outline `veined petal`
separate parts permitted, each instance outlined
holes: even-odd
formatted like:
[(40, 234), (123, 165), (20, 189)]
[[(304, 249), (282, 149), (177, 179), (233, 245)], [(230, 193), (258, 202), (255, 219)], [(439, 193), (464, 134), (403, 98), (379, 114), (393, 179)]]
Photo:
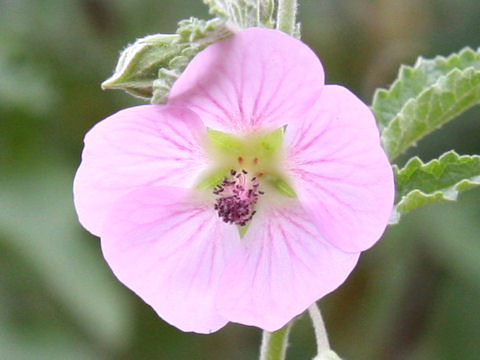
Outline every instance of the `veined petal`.
[(394, 186), (392, 168), (380, 144), (379, 136), (374, 117), (369, 108), (347, 89), (339, 86), (328, 85), (323, 88), (321, 96), (315, 106), (299, 121), (288, 125), (285, 136), (287, 165), (289, 169), (296, 193), (304, 206), (312, 213), (323, 237), (332, 244), (345, 251), (357, 252), (367, 249), (379, 239), (385, 229), (392, 210), (394, 195)]
[(298, 119), (316, 101), (324, 84), (324, 73), (321, 63), (312, 50), (302, 42), (279, 31), (259, 28), (248, 28), (226, 39), (211, 45), (195, 56), (186, 69), (174, 84), (170, 94), (169, 102), (190, 108), (198, 114), (207, 126), (221, 131), (243, 133), (258, 129), (275, 129)]
[(206, 159), (202, 146), (205, 129), (197, 115), (186, 109), (153, 105), (146, 105), (129, 108), (116, 113), (95, 125), (85, 137), (85, 145), (82, 155), (82, 161), (74, 179), (74, 200), (77, 213), (83, 226), (94, 234), (99, 235), (106, 215), (114, 202), (119, 198), (139, 187), (157, 185), (174, 185), (180, 187), (192, 187), (201, 171), (206, 167)]
[(214, 297), (220, 276), (230, 258), (230, 254), (239, 243), (239, 236), (236, 227), (225, 224), (218, 217), (211, 204), (203, 202), (193, 197), (189, 190), (170, 187), (152, 187), (134, 191), (120, 199), (107, 219), (102, 231), (101, 244), (105, 259), (119, 280), (132, 290), (154, 309), (162, 319), (181, 330), (202, 333), (209, 333), (217, 330), (227, 324), (227, 319), (217, 313), (214, 304)]
[(345, 253), (324, 240), (310, 216), (301, 206), (298, 200), (290, 199), (258, 212), (242, 241), (242, 245), (233, 256), (221, 280), (217, 295), (218, 311), (231, 321), (259, 327), (271, 331), (278, 330), (295, 316), (303, 312), (314, 302), (342, 284), (354, 267), (359, 257), (359, 253)]

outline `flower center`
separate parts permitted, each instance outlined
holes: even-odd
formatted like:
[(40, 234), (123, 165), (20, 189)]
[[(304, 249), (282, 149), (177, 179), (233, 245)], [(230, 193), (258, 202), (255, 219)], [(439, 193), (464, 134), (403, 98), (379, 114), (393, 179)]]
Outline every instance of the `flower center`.
[(252, 218), (256, 212), (254, 208), (259, 198), (265, 192), (258, 190), (259, 184), (256, 176), (250, 178), (247, 171), (243, 169), (241, 171), (231, 170), (229, 177), (225, 177), (222, 183), (214, 187), (213, 192), (217, 197), (214, 207), (224, 222), (241, 226), (245, 226)]

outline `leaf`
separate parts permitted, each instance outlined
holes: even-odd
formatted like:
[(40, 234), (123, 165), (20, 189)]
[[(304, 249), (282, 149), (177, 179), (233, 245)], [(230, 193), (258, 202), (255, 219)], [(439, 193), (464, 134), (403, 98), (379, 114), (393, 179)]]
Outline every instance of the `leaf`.
[(153, 92), (151, 102), (155, 104), (161, 104), (166, 103), (172, 85), (188, 64), (195, 55), (209, 45), (225, 38), (233, 34), (233, 30), (227, 25), (225, 20), (217, 18), (206, 21), (191, 17), (191, 19), (179, 21), (178, 26), (177, 33), (180, 37), (176, 44), (182, 46), (182, 48), (175, 57), (170, 60), (167, 66), (161, 67), (158, 71), (157, 77), (153, 82)]
[(195, 55), (209, 45), (231, 35), (236, 31), (246, 27), (257, 26), (272, 28), (274, 24), (273, 18), (274, 6), (274, 0), (204, 0), (215, 18), (205, 21), (193, 17), (179, 22), (176, 34), (157, 34), (138, 39), (135, 43), (127, 47), (121, 54), (113, 75), (101, 84), (103, 89), (122, 89), (134, 96), (149, 100), (156, 105), (166, 103), (172, 85)]
[(165, 103), (171, 87), (180, 74), (196, 54), (210, 44), (231, 35), (232, 31), (225, 25), (225, 21), (217, 18), (206, 21), (193, 18), (179, 22), (176, 34), (164, 34), (152, 35), (139, 39), (133, 44), (127, 47), (121, 54), (113, 75), (102, 84), (102, 89), (122, 89), (135, 96), (148, 99), (153, 103)]
[(121, 54), (113, 75), (102, 83), (102, 89), (122, 89), (135, 96), (149, 99), (153, 93), (153, 82), (158, 76), (159, 69), (168, 67), (170, 61), (185, 49), (187, 45), (178, 44), (180, 35), (168, 35), (158, 34), (139, 39), (133, 44), (127, 47)]
[(381, 133), (382, 143), (389, 157), (393, 159), (424, 136), (449, 121), (476, 104), (480, 102), (480, 48), (476, 51), (466, 48), (457, 54), (453, 54), (446, 58), (441, 56), (428, 60), (419, 57), (414, 67), (402, 66), (397, 79), (388, 90), (381, 89), (376, 92), (373, 100), (372, 109), (376, 116)]
[(411, 158), (401, 170), (395, 165), (393, 166), (394, 170), (396, 186), (396, 195), (394, 211), (391, 219), (391, 223), (397, 223), (402, 215), (420, 206), (425, 204), (443, 201), (456, 201), (459, 192), (464, 191), (480, 184), (480, 156), (459, 155), (453, 151), (449, 151), (440, 157), (425, 164), (417, 157)]

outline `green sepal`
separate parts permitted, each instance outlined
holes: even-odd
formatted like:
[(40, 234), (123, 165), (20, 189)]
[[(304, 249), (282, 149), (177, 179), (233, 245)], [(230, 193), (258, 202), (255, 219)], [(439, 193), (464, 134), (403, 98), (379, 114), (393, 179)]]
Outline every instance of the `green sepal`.
[(229, 170), (225, 168), (220, 168), (209, 171), (205, 176), (201, 177), (199, 181), (195, 186), (197, 190), (205, 190), (214, 188), (216, 185), (220, 184), (223, 180), (228, 174)]
[(294, 190), (288, 183), (288, 182), (283, 179), (279, 177), (278, 177), (271, 179), (271, 185), (279, 192), (283, 195), (284, 195), (291, 198), (296, 198), (297, 196), (296, 192)]
[(420, 206), (431, 203), (445, 201), (455, 201), (460, 191), (464, 191), (476, 186), (480, 185), (480, 156), (459, 155), (453, 151), (449, 151), (440, 157), (425, 164), (417, 157), (411, 158), (401, 170), (395, 165), (393, 166), (396, 186), (396, 195), (394, 211), (390, 222), (393, 224), (398, 222), (402, 215)]
[(265, 135), (257, 134), (253, 134), (244, 138), (240, 138), (234, 135), (209, 128), (207, 130), (207, 137), (214, 153), (225, 155), (229, 157), (234, 157), (234, 162), (236, 162), (236, 156), (251, 156), (263, 160), (271, 158), (280, 151), (280, 149), (283, 143), (283, 128), (279, 128)]
[(419, 58), (413, 67), (402, 66), (397, 79), (388, 90), (380, 89), (375, 93), (372, 109), (375, 114), (381, 133), (382, 143), (390, 159), (393, 159), (429, 133), (480, 102), (480, 48), (476, 51), (469, 48), (465, 48), (457, 54), (453, 54), (446, 58), (440, 56), (430, 60)]
[(238, 138), (230, 134), (208, 128), (207, 129), (207, 136), (209, 140), (215, 151), (229, 155), (235, 155), (240, 154), (244, 147), (242, 141)]
[(280, 149), (283, 143), (283, 128), (278, 128), (278, 129), (269, 133), (261, 138), (260, 144), (261, 152), (260, 156), (264, 155), (268, 156), (272, 155)]

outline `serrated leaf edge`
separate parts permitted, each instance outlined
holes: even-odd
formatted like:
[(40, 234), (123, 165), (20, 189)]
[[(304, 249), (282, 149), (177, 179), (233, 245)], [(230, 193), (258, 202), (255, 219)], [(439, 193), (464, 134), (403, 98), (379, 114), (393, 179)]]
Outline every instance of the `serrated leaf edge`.
[[(397, 77), (391, 85), (387, 88), (379, 88), (375, 91), (372, 103), (372, 110), (375, 110), (375, 105), (378, 100), (378, 98), (383, 97), (386, 99), (393, 99), (395, 98), (405, 82), (408, 81), (407, 73), (421, 74), (423, 68), (431, 64), (452, 62), (455, 59), (459, 59), (469, 55), (478, 57), (480, 61), (480, 47), (475, 50), (470, 47), (465, 47), (457, 53), (454, 53), (447, 56), (443, 56), (439, 55), (431, 59), (428, 59), (421, 56), (417, 58), (413, 66), (401, 64)], [(387, 125), (380, 123), (378, 124), (381, 131), (388, 126), (388, 125), (395, 117), (394, 115)], [(405, 107), (406, 103), (404, 104), (397, 114)], [(460, 70), (468, 69), (466, 67)], [(415, 96), (418, 97), (420, 93)], [(449, 72), (444, 75), (445, 77)]]
[[(403, 215), (417, 207), (411, 209), (406, 212), (402, 212), (399, 208), (412, 198), (417, 196), (421, 199), (427, 200), (427, 204), (442, 201), (456, 201), (460, 192), (466, 190), (465, 186), (469, 188), (480, 185), (480, 174), (467, 179), (463, 179), (451, 186), (429, 193), (417, 189), (413, 190), (402, 196), (400, 200), (395, 205), (389, 221), (389, 225), (393, 225), (398, 223), (402, 215)], [(442, 162), (445, 158), (455, 156), (458, 162), (467, 159), (471, 159), (475, 158), (480, 160), (480, 156), (476, 155), (459, 155), (454, 151), (450, 151), (445, 153), (437, 159), (434, 159), (426, 163), (425, 163), (418, 157), (411, 158), (401, 170), (398, 166), (393, 165), (394, 171), (397, 174), (411, 166), (411, 162), (416, 164), (415, 172), (420, 168), (426, 169), (437, 166), (441, 166)]]
[(417, 96), (406, 101), (402, 108), (397, 114), (383, 130), (381, 136), (383, 145), (390, 159), (393, 160), (399, 155), (422, 138), (437, 129), (441, 126), (480, 102), (480, 99), (476, 102), (451, 114), (448, 113), (465, 99), (478, 90), (474, 87), (458, 98), (452, 106), (444, 109), (444, 113), (450, 116), (442, 118), (435, 127), (429, 128), (419, 134), (411, 139), (410, 143), (404, 146), (402, 145), (395, 147), (389, 145), (395, 143), (396, 136), (388, 136), (391, 131), (395, 132), (395, 127), (401, 129), (401, 125), (404, 121), (406, 111), (417, 106), (415, 105), (421, 102), (433, 93), (441, 94), (451, 92), (445, 89), (444, 83), (447, 83), (456, 76), (460, 76), (464, 79), (470, 79), (475, 76), (480, 75), (480, 71), (473, 67), (468, 67), (462, 70), (455, 68), (450, 71), (445, 75), (441, 76), (433, 83), (418, 94)]

